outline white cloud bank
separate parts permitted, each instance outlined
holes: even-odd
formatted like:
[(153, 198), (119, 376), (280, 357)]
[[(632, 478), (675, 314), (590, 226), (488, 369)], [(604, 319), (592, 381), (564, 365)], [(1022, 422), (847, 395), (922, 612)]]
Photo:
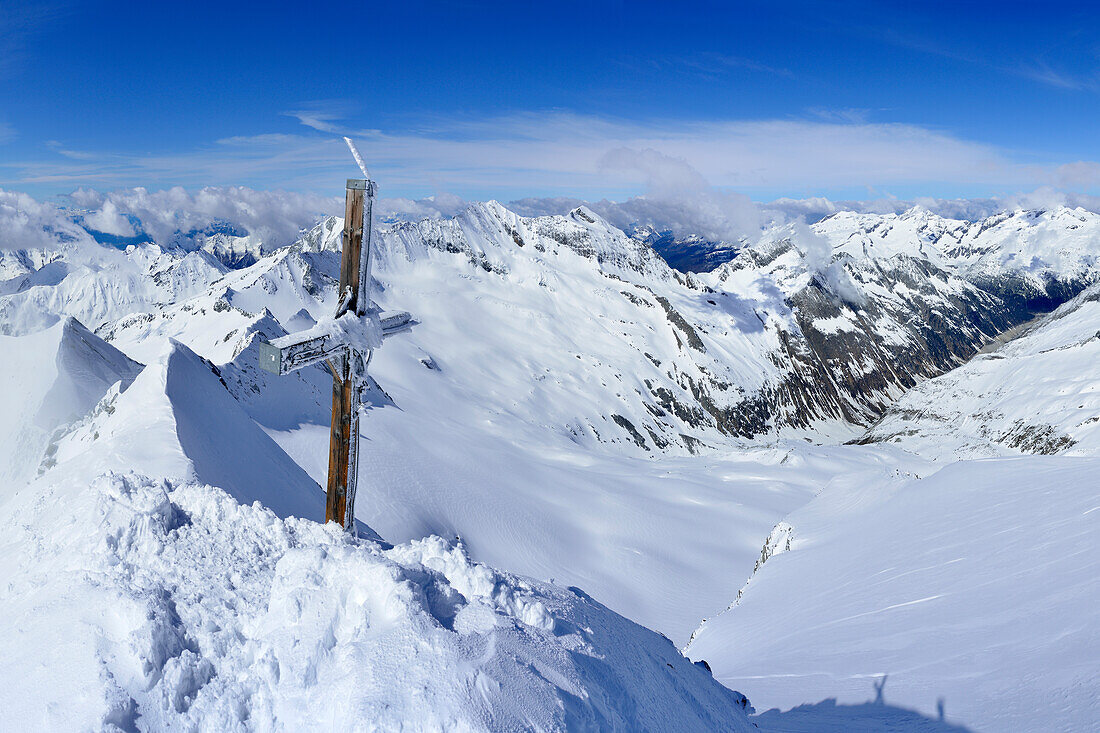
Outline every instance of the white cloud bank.
[(652, 165), (622, 160), (621, 150), (652, 151), (668, 160), (682, 161), (719, 189), (750, 191), (817, 191), (872, 187), (921, 186), (933, 191), (944, 187), (1031, 188), (1043, 185), (1089, 187), (1100, 184), (1100, 164), (1090, 161), (1052, 160), (1044, 164), (1026, 163), (1009, 151), (918, 125), (868, 122), (855, 118), (799, 120), (661, 121), (640, 122), (559, 112), (518, 114), (487, 119), (444, 119), (404, 133), (346, 129), (331, 112), (293, 113), (306, 127), (301, 134), (267, 134), (226, 138), (197, 149), (154, 156), (78, 151), (67, 157), (52, 150), (50, 158), (0, 163), (0, 183), (10, 187), (45, 184), (107, 188), (166, 181), (188, 186), (235, 185), (317, 192), (339, 190), (341, 177), (355, 174), (355, 166), (338, 135), (353, 135), (386, 194), (401, 195), (448, 191), (472, 198), (509, 198), (542, 193), (595, 198), (635, 194), (653, 177)]
[(200, 230), (215, 223), (226, 222), (245, 232), (259, 236), (266, 243), (277, 246), (293, 242), (302, 229), (311, 226), (323, 215), (342, 211), (342, 199), (276, 191), (259, 191), (245, 187), (238, 186), (221, 188), (207, 187), (191, 193), (180, 187), (152, 192), (144, 188), (125, 189), (104, 193), (89, 189), (79, 189), (69, 196), (76, 205), (88, 211), (83, 216), (85, 225), (97, 231), (118, 236), (129, 237), (135, 234), (134, 222), (156, 242), (164, 244), (172, 241), (177, 232)]

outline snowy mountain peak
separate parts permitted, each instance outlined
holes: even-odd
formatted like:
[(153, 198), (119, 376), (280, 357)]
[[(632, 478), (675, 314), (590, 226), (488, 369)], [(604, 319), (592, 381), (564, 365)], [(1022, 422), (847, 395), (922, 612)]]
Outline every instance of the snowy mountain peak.
[(115, 348), (101, 340), (73, 318), (64, 318), (52, 327), (31, 335), (19, 337), (0, 336), (0, 350), (5, 356), (0, 366), (0, 380), (4, 385), (0, 398), (0, 481), (14, 484), (35, 474), (41, 466), (54, 463), (58, 433), (83, 416), (116, 384), (125, 389), (134, 379), (142, 367)]

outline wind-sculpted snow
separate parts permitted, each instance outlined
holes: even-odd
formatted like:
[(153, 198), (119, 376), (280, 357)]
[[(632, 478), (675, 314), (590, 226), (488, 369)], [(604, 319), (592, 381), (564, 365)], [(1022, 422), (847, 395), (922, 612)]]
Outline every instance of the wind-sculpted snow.
[[(50, 424), (18, 480), (0, 481), (0, 615), (13, 619), (0, 653), (23, 661), (0, 670), (0, 702), (31, 727), (103, 728), (342, 728), (368, 719), (381, 727), (735, 729), (744, 724), (743, 698), (721, 690), (658, 637), (621, 619), (619, 613), (698, 649), (724, 679), (774, 710), (751, 719), (763, 730), (954, 729), (1082, 729), (1099, 684), (1082, 659), (1096, 657), (1087, 612), (1096, 602), (1088, 549), (1092, 464), (1067, 456), (959, 464), (930, 478), (946, 458), (1028, 452), (1094, 453), (1099, 405), (1092, 400), (1097, 294), (1087, 291), (1010, 345), (962, 364), (1095, 279), (1094, 217), (1066, 209), (959, 223), (916, 210), (889, 216), (838, 214), (810, 228), (787, 224), (729, 249), (730, 260), (712, 272), (688, 275), (672, 269), (647, 245), (580, 206), (564, 216), (521, 217), (494, 203), (468, 205), (453, 218), (376, 225), (372, 298), (382, 309), (412, 311), (412, 325), (374, 351), (362, 420), (358, 541), (322, 528), (332, 378), (319, 367), (280, 377), (258, 369), (257, 343), (332, 321), (343, 221), (326, 218), (291, 245), (270, 252), (212, 229), (222, 262), (193, 247), (106, 247), (73, 222), (0, 196), (0, 232), (21, 231), (20, 248), (1, 247), (0, 330), (23, 334), (72, 314), (86, 316), (96, 335), (69, 323), (10, 340), (9, 381), (3, 423), (17, 432), (41, 412)], [(842, 445), (885, 412), (868, 445)], [(123, 233), (105, 205), (94, 222)], [(347, 703), (321, 708), (322, 687)]]
[[(631, 261), (664, 269), (656, 280), (598, 255), (534, 236), (521, 247), (510, 236), (499, 246), (483, 247), (508, 273), (486, 270), (459, 247), (431, 246), (407, 249), (386, 230), (381, 234), (373, 294), (382, 307), (411, 309), (417, 322), (409, 331), (388, 339), (373, 357), (363, 425), (360, 516), (396, 541), (436, 533), (468, 537), (479, 557), (514, 571), (587, 587), (603, 601), (683, 642), (701, 616), (726, 603), (724, 584), (743, 581), (739, 566), (756, 555), (761, 535), (814, 492), (819, 477), (783, 467), (787, 448), (756, 447), (730, 459), (718, 453), (729, 441), (708, 409), (726, 420), (728, 415), (704, 389), (710, 376), (730, 372), (754, 379), (774, 365), (753, 356), (760, 323), (741, 304), (721, 302), (719, 315), (701, 323), (697, 315), (715, 308), (707, 299), (735, 299), (688, 287), (651, 254)], [(214, 364), (229, 393), (318, 483), (325, 483), (332, 378), (320, 367), (279, 378), (257, 368), (256, 340), (281, 337), (291, 322), (305, 328), (333, 313), (339, 222), (329, 220), (298, 244), (222, 278), (194, 298), (106, 324), (99, 334), (136, 358), (156, 363), (158, 345), (175, 338)], [(821, 472), (878, 472), (882, 469), (864, 456), (838, 460), (820, 456), (811, 459)], [(582, 221), (560, 226), (581, 241), (596, 223)], [(648, 458), (660, 451), (682, 454), (673, 468)], [(668, 373), (686, 372), (696, 384), (683, 386)], [(757, 328), (746, 335), (729, 324), (731, 318)], [(691, 450), (711, 455), (703, 464), (689, 460)], [(704, 518), (689, 509), (694, 506), (711, 506)], [(681, 549), (669, 554), (670, 536)]]
[[(281, 520), (260, 505), (244, 506), (219, 489), (197, 484), (175, 484), (131, 474), (107, 474), (91, 479), (63, 471), (35, 484), (0, 510), (5, 563), (0, 564), (0, 603), (9, 631), (0, 637), (0, 696), (7, 726), (19, 730), (138, 729), (269, 730), (273, 729), (560, 730), (750, 730), (743, 697), (717, 684), (706, 670), (684, 659), (667, 639), (619, 617), (580, 591), (522, 579), (471, 561), (462, 547), (433, 536), (391, 548), (349, 537), (335, 527), (297, 519)], [(34, 650), (35, 664), (11, 664)]]
[(323, 517), (325, 496), (320, 487), (263, 432), (227, 390), (217, 368), (177, 342), (169, 342), (165, 351), (141, 371), (125, 391), (110, 390), (90, 414), (56, 441), (52, 459), (59, 464), (71, 463), (85, 467), (85, 472), (132, 470), (177, 480), (196, 480), (215, 484), (246, 505), (257, 501), (280, 516)]
[(115, 384), (130, 385), (141, 367), (115, 348), (105, 343), (73, 319), (67, 319), (51, 328), (30, 336), (18, 337), (0, 336), (0, 384), (4, 385), (0, 393), (0, 484), (18, 484), (55, 462), (56, 440), (73, 422), (83, 417)]

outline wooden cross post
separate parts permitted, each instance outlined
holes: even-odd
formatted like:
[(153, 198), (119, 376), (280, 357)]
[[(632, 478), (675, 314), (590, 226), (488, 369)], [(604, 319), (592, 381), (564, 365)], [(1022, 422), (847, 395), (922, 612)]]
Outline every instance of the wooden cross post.
[[(326, 522), (334, 521), (348, 529), (353, 521), (355, 493), (357, 486), (357, 463), (359, 388), (352, 370), (359, 366), (356, 362), (366, 356), (347, 348), (347, 354), (326, 361), (333, 376), (333, 391), (326, 510)], [(352, 312), (359, 316), (365, 315), (369, 306), (369, 295), (364, 292), (369, 288), (370, 268), (370, 219), (374, 191), (373, 182), (361, 179), (348, 179), (346, 186), (345, 221), (343, 234), (338, 303), (336, 317)], [(367, 247), (363, 247), (365, 228)]]
[[(338, 330), (319, 326), (258, 345), (260, 367), (277, 374), (286, 374), (308, 366), (325, 363), (333, 375), (333, 386), (326, 510), (326, 522), (335, 521), (350, 532), (354, 527), (354, 503), (357, 485), (358, 451), (358, 418), (361, 392), (367, 386), (366, 369), (373, 351), (362, 352)], [(347, 179), (346, 202), (336, 320), (346, 323), (349, 315), (359, 319), (378, 316), (383, 338), (411, 325), (411, 318), (408, 312), (372, 312), (370, 299), (371, 215), (375, 186), (370, 179)]]

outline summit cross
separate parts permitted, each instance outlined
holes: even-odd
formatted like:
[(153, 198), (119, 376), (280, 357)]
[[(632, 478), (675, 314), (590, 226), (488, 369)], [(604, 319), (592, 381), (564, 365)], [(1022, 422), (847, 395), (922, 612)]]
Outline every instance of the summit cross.
[[(310, 329), (259, 344), (259, 366), (270, 372), (283, 375), (323, 362), (333, 375), (332, 407), (325, 520), (336, 522), (349, 532), (354, 530), (354, 506), (358, 476), (359, 411), (362, 392), (367, 388), (367, 367), (374, 350), (383, 338), (412, 325), (409, 312), (380, 312), (372, 307), (370, 296), (371, 270), (371, 211), (376, 188), (374, 182), (368, 178), (347, 180), (345, 213), (337, 307), (334, 319), (320, 322)], [(361, 168), (367, 173), (356, 152), (352, 147)]]

